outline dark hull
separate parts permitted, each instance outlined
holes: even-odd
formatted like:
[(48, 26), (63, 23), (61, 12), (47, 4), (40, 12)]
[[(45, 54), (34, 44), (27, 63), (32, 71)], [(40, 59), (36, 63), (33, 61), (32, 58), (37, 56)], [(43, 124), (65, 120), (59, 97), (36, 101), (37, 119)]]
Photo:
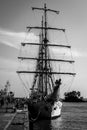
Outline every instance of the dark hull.
[(48, 102), (42, 101), (40, 101), (36, 103), (35, 102), (31, 103), (28, 104), (29, 118), (30, 121), (35, 121), (39, 119), (54, 119), (59, 117), (60, 115), (61, 114), (57, 114), (54, 116), (52, 116), (52, 113), (53, 109), (52, 111), (53, 106), (54, 105)]
[(36, 103), (35, 102), (31, 103), (28, 104), (29, 118), (32, 120), (43, 119), (47, 118), (51, 118), (52, 107), (50, 103), (46, 103), (45, 101), (41, 101)]
[(53, 93), (50, 93), (52, 94), (46, 96), (46, 98), (38, 98), (39, 94), (35, 95), (35, 93), (31, 93), (33, 94), (30, 96), (34, 98), (29, 99), (28, 105), (29, 117), (31, 120), (44, 119), (50, 119), (55, 117), (59, 117), (61, 113), (61, 105), (62, 107), (61, 103), (62, 104), (59, 100), (58, 102), (59, 97), (58, 94), (59, 87), (61, 80), (59, 80), (57, 84), (54, 88)]

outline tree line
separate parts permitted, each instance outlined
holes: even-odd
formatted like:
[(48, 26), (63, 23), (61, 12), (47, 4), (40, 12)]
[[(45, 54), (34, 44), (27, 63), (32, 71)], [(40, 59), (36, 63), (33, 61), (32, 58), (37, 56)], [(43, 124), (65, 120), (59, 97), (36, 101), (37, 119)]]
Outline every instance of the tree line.
[(0, 106), (3, 106), (4, 104), (13, 103), (14, 101), (14, 92), (13, 92), (9, 90), (10, 86), (10, 83), (11, 82), (7, 81), (3, 89), (0, 90)]
[[(14, 96), (14, 92), (10, 91), (9, 87), (10, 89), (10, 85), (11, 86), (9, 81), (7, 81), (3, 89), (0, 90), (0, 107), (5, 106), (3, 105), (9, 106), (9, 104), (13, 104), (16, 108), (23, 108), (24, 104), (26, 104), (27, 100), (26, 98), (15, 98)], [(64, 95), (64, 101), (69, 102), (80, 102), (84, 101), (82, 96), (81, 95), (80, 91), (73, 91), (69, 92), (65, 92)]]
[(7, 109), (11, 108), (14, 109), (18, 109), (16, 108), (20, 109), (24, 107), (24, 103), (25, 105), (27, 101), (27, 98), (17, 98), (14, 96), (14, 92), (12, 91), (10, 91), (10, 89), (11, 85), (9, 81), (7, 81), (4, 87), (2, 87), (4, 88), (0, 90), (0, 108), (4, 108), (3, 107)]
[(84, 101), (82, 96), (81, 95), (80, 91), (73, 91), (69, 92), (65, 92), (64, 95), (64, 101), (69, 102), (80, 102)]

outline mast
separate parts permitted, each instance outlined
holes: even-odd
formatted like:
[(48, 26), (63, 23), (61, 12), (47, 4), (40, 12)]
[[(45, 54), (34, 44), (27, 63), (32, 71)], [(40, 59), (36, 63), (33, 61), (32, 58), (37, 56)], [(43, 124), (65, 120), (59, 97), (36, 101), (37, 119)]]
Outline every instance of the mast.
[[(45, 30), (44, 34), (45, 33), (44, 43), (45, 49), (45, 59), (47, 59), (47, 41), (48, 43), (47, 34), (47, 29), (46, 31), (47, 25), (47, 16), (46, 11), (47, 13), (46, 8), (46, 4), (44, 4), (44, 10), (45, 8), (44, 12), (45, 22), (44, 24), (45, 28), (44, 32)], [(45, 84), (46, 88), (46, 96), (47, 94), (47, 68), (48, 70), (47, 65), (47, 60), (45, 60), (45, 65), (46, 77), (45, 76), (46, 82)]]
[(42, 73), (39, 73), (39, 82), (38, 80), (39, 84), (38, 83), (39, 91), (41, 87), (41, 91), (43, 94), (43, 71), (44, 70), (43, 67), (44, 60), (43, 62), (44, 53), (44, 49), (43, 46), (44, 48), (43, 41), (43, 36), (44, 38), (43, 31), (43, 17), (42, 15), (42, 19), (41, 23), (42, 27), (40, 37), (40, 41), (41, 45), (39, 47), (39, 57), (38, 55), (39, 59), (38, 58), (39, 62), (39, 71), (41, 71)]
[[(48, 39), (47, 39), (47, 11), (51, 11), (51, 12), (54, 12), (58, 14), (59, 13), (59, 11), (51, 10), (51, 9), (47, 9), (46, 4), (44, 4), (44, 8), (36, 8), (36, 7), (31, 8), (34, 10), (36, 9), (36, 10), (43, 10), (44, 11), (44, 19), (46, 20), (44, 21), (44, 50), (45, 50), (45, 56), (44, 59), (45, 59), (45, 67), (44, 67), (45, 73), (44, 74), (45, 74), (45, 77), (44, 78), (45, 78), (45, 86), (46, 86), (46, 89), (45, 89), (45, 95), (47, 95), (47, 82), (49, 82), (49, 81), (47, 81), (48, 80), (48, 73), (47, 72), (50, 69), (48, 68), (48, 64), (47, 65), (48, 61), (47, 61), (47, 48), (48, 46), (47, 47)], [(42, 25), (42, 32), (43, 32), (43, 25)], [(38, 29), (38, 27), (36, 27)], [(43, 20), (42, 20), (43, 21)], [(43, 24), (43, 23), (42, 24)], [(42, 49), (43, 50), (43, 49)], [(43, 60), (42, 61), (43, 61)]]
[[(41, 39), (42, 45), (42, 73), (43, 71), (43, 52), (44, 54), (43, 49), (43, 15), (42, 17), (42, 35)], [(42, 94), (43, 92), (43, 73), (42, 75)]]
[[(58, 62), (63, 62), (74, 63), (74, 61), (72, 60), (55, 59), (51, 59), (48, 55), (48, 46), (51, 46), (65, 48), (69, 48), (70, 50), (71, 46), (67, 45), (52, 44), (48, 43), (47, 30), (52, 30), (61, 31), (65, 32), (65, 29), (57, 28), (48, 27), (47, 24), (47, 13), (48, 11), (53, 12), (57, 14), (59, 14), (59, 11), (48, 9), (47, 10), (46, 4), (44, 4), (44, 8), (40, 8), (32, 7), (32, 10), (37, 10), (44, 11), (44, 19), (43, 21), (43, 16), (42, 18), (41, 27), (37, 26), (33, 26), (35, 27), (31, 26), (30, 26), (26, 28), (30, 31), (32, 29), (37, 29), (41, 30), (40, 41), (40, 43), (22, 43), (20, 44), (24, 47), (26, 45), (39, 46), (39, 53), (38, 58), (32, 57), (18, 57), (18, 59), (23, 60), (37, 60), (37, 64), (36, 69), (35, 71), (17, 71), (18, 74), (24, 73), (28, 73), (32, 74), (33, 73), (35, 74), (32, 88), (33, 89), (36, 83), (37, 79), (37, 76), (39, 81), (38, 82), (39, 87), (41, 84), (42, 91), (43, 93), (43, 89), (45, 85), (45, 95), (47, 95), (47, 87), (49, 80), (50, 76), (51, 78), (51, 83), (52, 81), (52, 74), (64, 75), (68, 75), (73, 76), (75, 75), (75, 73), (69, 72), (54, 72), (52, 71), (51, 73), (50, 61), (55, 62), (53, 61)], [(39, 63), (39, 68), (38, 66)], [(44, 21), (44, 23), (42, 22)]]

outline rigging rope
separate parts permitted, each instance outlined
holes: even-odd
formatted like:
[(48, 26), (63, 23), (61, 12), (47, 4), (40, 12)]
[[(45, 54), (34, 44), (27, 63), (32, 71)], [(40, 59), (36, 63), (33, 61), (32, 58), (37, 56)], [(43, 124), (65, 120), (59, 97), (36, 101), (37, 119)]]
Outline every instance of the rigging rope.
[[(71, 80), (69, 81), (71, 82), (68, 82), (62, 85), (61, 91), (69, 92), (72, 86), (72, 85), (74, 78), (73, 76)], [(68, 89), (65, 90), (65, 86), (67, 86)]]
[[(66, 40), (66, 41), (68, 44), (69, 46), (69, 42), (67, 37), (66, 32), (64, 32)], [(72, 49), (70, 48), (71, 59), (73, 60)], [(75, 72), (74, 68), (74, 64), (73, 67), (73, 72)]]
[(29, 94), (29, 91), (27, 87), (23, 81), (19, 73), (18, 75), (19, 77), (22, 82), (22, 83), (25, 87)]

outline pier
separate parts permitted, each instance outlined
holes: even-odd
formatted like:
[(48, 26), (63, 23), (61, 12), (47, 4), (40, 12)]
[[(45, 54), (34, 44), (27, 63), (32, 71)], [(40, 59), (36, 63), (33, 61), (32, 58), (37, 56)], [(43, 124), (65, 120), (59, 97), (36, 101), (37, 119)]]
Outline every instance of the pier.
[(29, 130), (29, 124), (28, 126), (29, 122), (28, 124), (28, 118), (27, 111), (25, 111), (21, 110), (23, 111), (19, 110), (15, 113), (0, 113), (0, 123), (1, 121), (0, 125), (0, 129), (5, 130), (20, 130), (18, 129), (23, 130)]

